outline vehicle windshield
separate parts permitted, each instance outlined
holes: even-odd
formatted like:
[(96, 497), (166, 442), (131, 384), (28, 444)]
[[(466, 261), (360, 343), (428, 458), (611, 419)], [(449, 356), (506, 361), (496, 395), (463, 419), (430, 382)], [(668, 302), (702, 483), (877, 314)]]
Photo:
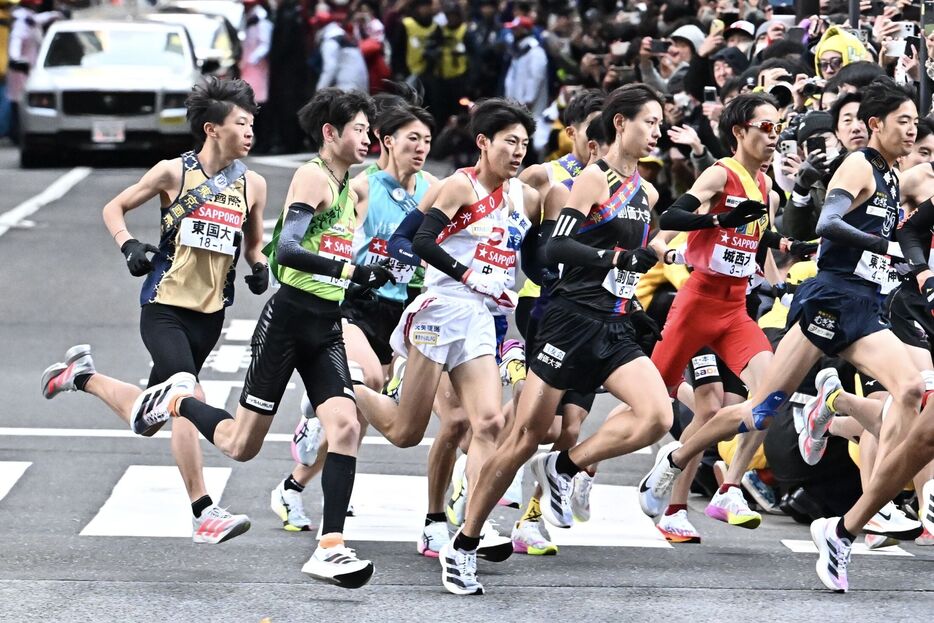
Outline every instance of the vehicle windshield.
[(150, 17), (159, 21), (182, 24), (186, 28), (192, 40), (196, 53), (199, 57), (206, 55), (221, 55), (232, 56), (232, 44), (226, 31), (215, 19), (207, 19), (200, 15), (168, 14)]
[(136, 66), (160, 66), (172, 69), (182, 69), (191, 64), (185, 53), (186, 40), (176, 31), (152, 30), (127, 30), (106, 29), (106, 30), (58, 31), (51, 42), (44, 63), (44, 67), (63, 67), (74, 66), (87, 67)]

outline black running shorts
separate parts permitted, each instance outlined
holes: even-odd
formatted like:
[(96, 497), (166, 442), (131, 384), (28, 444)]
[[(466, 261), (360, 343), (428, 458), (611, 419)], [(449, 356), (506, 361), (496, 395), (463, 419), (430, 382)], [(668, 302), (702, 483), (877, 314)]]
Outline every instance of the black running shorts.
[(224, 309), (211, 313), (203, 313), (179, 307), (156, 303), (149, 303), (141, 306), (140, 321), (140, 334), (144, 344), (151, 356), (153, 363), (147, 387), (162, 383), (175, 373), (182, 372), (198, 375), (206, 359), (219, 339), (224, 324)]
[(339, 305), (335, 302), (329, 301), (282, 283), (279, 290), (266, 304), (257, 323), (252, 340), (252, 359), (245, 380), (239, 404), (261, 414), (274, 415), (294, 370), (298, 371), (312, 405), (315, 409), (329, 398), (339, 397), (354, 398), (343, 340)]
[(885, 302), (884, 309), (892, 326), (892, 330), (899, 339), (907, 345), (930, 351), (932, 347), (931, 339), (934, 334), (934, 316), (926, 311), (924, 298), (913, 284), (905, 283), (890, 293)]
[(596, 315), (575, 303), (559, 297), (555, 297), (551, 300), (535, 336), (536, 350), (530, 360), (530, 369), (550, 386), (559, 389), (573, 389), (585, 394), (593, 392), (618, 368), (645, 355), (636, 341), (636, 335), (627, 316), (612, 317)]
[(403, 303), (394, 301), (380, 297), (370, 290), (367, 294), (345, 299), (340, 308), (344, 318), (361, 329), (382, 365), (387, 365), (391, 363), (394, 351), (390, 345), (390, 338), (393, 332), (398, 325), (405, 307)]

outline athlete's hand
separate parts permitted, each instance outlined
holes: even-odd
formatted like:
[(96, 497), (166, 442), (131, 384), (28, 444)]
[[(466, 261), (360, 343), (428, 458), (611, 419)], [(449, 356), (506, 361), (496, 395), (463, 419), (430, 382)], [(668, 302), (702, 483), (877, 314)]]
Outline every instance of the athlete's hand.
[(620, 252), (616, 262), (616, 268), (638, 273), (644, 273), (653, 267), (658, 263), (658, 257), (654, 250), (640, 247), (636, 249), (622, 252)]
[(126, 260), (128, 269), (131, 275), (135, 277), (144, 276), (153, 270), (153, 266), (146, 254), (150, 252), (157, 253), (159, 249), (151, 244), (141, 243), (138, 239), (132, 238), (123, 243), (120, 249)]
[(755, 201), (746, 199), (739, 204), (729, 212), (718, 215), (718, 221), (721, 227), (728, 228), (735, 228), (757, 220), (767, 213), (768, 208), (765, 204)]
[(495, 299), (500, 299), (506, 289), (506, 275), (485, 274), (470, 270), (464, 276), (463, 281), (469, 288), (481, 294), (487, 295)]
[(925, 308), (928, 313), (934, 314), (934, 277), (929, 277), (923, 284), (921, 288), (921, 293), (924, 297), (926, 301)]
[(252, 293), (258, 295), (263, 293), (267, 290), (269, 283), (269, 274), (267, 264), (260, 262), (255, 262), (252, 267), (252, 274), (244, 277), (244, 280)]
[(646, 313), (638, 300), (634, 298), (630, 303), (630, 308), (628, 313), (630, 320), (637, 335), (650, 334), (658, 341), (662, 341), (662, 334), (657, 322)]
[(792, 240), (789, 249), (789, 254), (798, 259), (805, 259), (816, 253), (818, 248), (818, 243), (812, 242)]
[(354, 283), (373, 289), (379, 289), (388, 282), (394, 285), (398, 282), (392, 272), (382, 263), (365, 265), (354, 265), (354, 270), (350, 280)]

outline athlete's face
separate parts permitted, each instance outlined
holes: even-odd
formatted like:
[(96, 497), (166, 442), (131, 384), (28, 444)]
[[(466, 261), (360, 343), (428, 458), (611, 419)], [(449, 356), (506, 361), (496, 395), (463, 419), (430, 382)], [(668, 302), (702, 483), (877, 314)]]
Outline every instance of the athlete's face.
[[(325, 131), (325, 142), (332, 144), (335, 155), (345, 162), (353, 164), (362, 162), (368, 156), (370, 143), (369, 132), (369, 123), (365, 112), (359, 111), (339, 132)], [(327, 123), (326, 128), (331, 125)]]
[(900, 157), (908, 155), (914, 146), (917, 130), (918, 115), (916, 106), (913, 101), (905, 101), (898, 108), (880, 120), (871, 116), (869, 120), (870, 128), (874, 134), (878, 133), (878, 140), (882, 147), (890, 154), (895, 157)]
[(910, 153), (900, 160), (900, 168), (904, 171), (916, 165), (934, 161), (934, 135), (929, 135), (922, 139), (916, 141)]
[(429, 127), (422, 122), (416, 120), (402, 127), (392, 135), (383, 138), (384, 143), (389, 150), (390, 156), (395, 162), (401, 173), (407, 174), (421, 170), (424, 165), (431, 146), (431, 132)]
[(739, 147), (744, 153), (761, 162), (771, 160), (778, 139), (780, 118), (778, 110), (770, 104), (763, 104), (756, 108), (751, 120), (742, 127), (738, 127), (734, 129)]
[(483, 135), (478, 136), (478, 145), (485, 156), (494, 174), (504, 179), (508, 179), (515, 176), (527, 152), (529, 141), (528, 133), (522, 124), (516, 123), (505, 128), (496, 133), (491, 139)]
[(221, 124), (205, 123), (205, 132), (209, 140), (213, 140), (217, 142), (223, 155), (230, 159), (245, 157), (250, 151), (253, 140), (253, 115), (239, 107), (234, 106), (225, 118)]
[(837, 137), (847, 151), (853, 151), (865, 147), (868, 141), (868, 133), (865, 124), (857, 117), (859, 106), (859, 102), (852, 102), (843, 106), (840, 110), (836, 132)]
[(626, 119), (620, 114), (615, 117), (614, 122), (623, 144), (624, 151), (639, 158), (645, 157), (654, 150), (661, 135), (661, 126), (664, 116), (664, 112), (661, 105), (653, 100), (644, 104), (633, 119)]

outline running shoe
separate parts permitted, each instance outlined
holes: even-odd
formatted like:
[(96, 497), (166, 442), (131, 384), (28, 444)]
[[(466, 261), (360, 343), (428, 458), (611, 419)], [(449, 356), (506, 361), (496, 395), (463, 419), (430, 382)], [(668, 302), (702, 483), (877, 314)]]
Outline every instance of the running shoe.
[(590, 496), (594, 480), (594, 477), (586, 472), (579, 472), (572, 480), (572, 488), (570, 498), (570, 502), (572, 511), (572, 515), (575, 522), (583, 523), (589, 521), (591, 515), (590, 502)]
[(270, 509), (282, 520), (284, 530), (293, 532), (306, 531), (311, 530), (311, 522), (305, 513), (301, 493), (284, 487), (284, 482), (280, 481), (276, 488), (270, 493)]
[(681, 447), (681, 442), (673, 441), (661, 447), (657, 454), (654, 466), (648, 474), (641, 479), (639, 486), (639, 500), (642, 511), (648, 516), (654, 518), (659, 516), (668, 506), (673, 485), (682, 470), (671, 463), (670, 458), (674, 451)]
[(928, 480), (922, 487), (921, 497), (919, 499), (919, 514), (921, 522), (925, 530), (930, 534), (934, 534), (934, 480)]
[(776, 497), (775, 490), (764, 482), (760, 476), (757, 470), (749, 470), (743, 476), (741, 480), (741, 484), (743, 488), (753, 499), (759, 507), (767, 513), (774, 514), (782, 514), (778, 507), (778, 501)]
[(498, 501), (498, 505), (516, 509), (519, 509), (523, 498), (522, 491), (522, 485), (524, 473), (524, 465), (521, 465), (513, 480), (504, 494), (502, 498)]
[(482, 585), (477, 578), (477, 552), (464, 552), (453, 547), (453, 538), (443, 545), (439, 554), (439, 561), (442, 567), (442, 582), (445, 589), (456, 595), (481, 595), (485, 592)]
[(65, 354), (65, 361), (56, 363), (46, 368), (41, 377), (41, 388), (44, 398), (50, 399), (63, 392), (77, 391), (74, 382), (76, 375), (94, 374), (96, 372), (91, 355), (91, 347), (87, 343), (70, 347)]
[(835, 414), (829, 404), (830, 400), (842, 387), (837, 370), (833, 368), (826, 368), (819, 371), (816, 376), (815, 385), (817, 396), (808, 401), (805, 405), (805, 413), (806, 423), (805, 428), (812, 439), (819, 439), (824, 437)]
[(852, 544), (847, 540), (841, 539), (836, 535), (836, 527), (841, 518), (820, 518), (811, 523), (810, 529), (812, 540), (818, 549), (818, 558), (816, 564), (817, 575), (826, 588), (837, 592), (846, 592), (848, 588), (847, 566), (849, 565)]
[(890, 501), (872, 516), (863, 529), (867, 533), (891, 537), (900, 541), (912, 540), (920, 536), (923, 530), (921, 522), (909, 519), (894, 503)]
[(141, 393), (134, 402), (130, 414), (130, 427), (137, 434), (142, 434), (149, 428), (167, 421), (171, 417), (170, 407), (177, 398), (193, 395), (197, 381), (194, 375), (186, 372), (180, 372), (171, 376), (165, 382), (152, 386)]
[(556, 471), (555, 465), (559, 452), (550, 452), (535, 455), (528, 464), (534, 479), (542, 486), (542, 496), (540, 500), (540, 505), (543, 516), (548, 523), (560, 528), (569, 528), (573, 523), (573, 514), (570, 501), (571, 495), (572, 479)]
[(558, 547), (547, 539), (541, 529), (544, 523), (539, 520), (519, 520), (514, 526), (511, 536), (511, 540), (514, 553), (533, 555), (557, 555)]
[(680, 510), (673, 514), (662, 514), (656, 527), (668, 542), (677, 543), (701, 543), (701, 535), (691, 523), (688, 518), (688, 514), (686, 510)]
[(358, 559), (354, 550), (342, 544), (329, 548), (324, 548), (319, 544), (312, 555), (303, 566), (301, 571), (312, 578), (337, 585), (343, 588), (355, 589), (361, 587), (367, 583), (373, 575), (374, 567), (371, 561)]
[(404, 374), (407, 358), (399, 356), (393, 361), (391, 370), (392, 375), (385, 388), (384, 393), (391, 398), (399, 405), (401, 398), (401, 393)]
[(348, 504), (348, 507), (345, 516), (348, 517), (356, 517), (354, 508), (352, 504)]
[(192, 517), (193, 533), (193, 543), (217, 544), (231, 539), (248, 531), (251, 525), (249, 518), (245, 515), (233, 515), (225, 509), (212, 505), (201, 513), (201, 517)]
[(452, 495), (446, 505), (445, 511), (448, 520), (452, 525), (460, 527), (463, 524), (467, 500), (467, 483), (466, 474), (467, 454), (462, 454), (456, 461), (452, 473)]
[(705, 514), (710, 518), (736, 526), (749, 529), (756, 529), (761, 524), (761, 515), (750, 509), (740, 488), (735, 486), (730, 486), (725, 493), (716, 492), (705, 510)]
[(499, 368), (502, 382), (504, 386), (511, 386), (526, 379), (527, 372), (526, 363), (526, 354), (524, 344), (518, 340), (513, 339), (509, 339), (504, 341), (500, 350), (500, 358), (501, 362)]
[(899, 544), (899, 541), (890, 537), (872, 534), (864, 534), (864, 542), (868, 550), (875, 550)]
[(512, 543), (510, 538), (504, 536), (499, 533), (494, 522), (488, 520), (483, 524), (481, 532), (481, 540), (476, 553), (478, 557), (491, 562), (501, 562), (506, 560), (512, 555), (513, 551)]
[(446, 522), (442, 521), (428, 523), (423, 529), (417, 543), (417, 549), (418, 553), (426, 557), (437, 558), (442, 547), (449, 541), (450, 537)]
[[(303, 415), (296, 426), (291, 444), (291, 451), (293, 459), (299, 464), (310, 466), (316, 461), (320, 446), (325, 438), (324, 430), (319, 419), (314, 416), (314, 410), (310, 418)], [(305, 405), (305, 399), (302, 404)]]
[(798, 448), (802, 458), (808, 465), (814, 466), (820, 461), (824, 454), (827, 446), (828, 438), (824, 437), (816, 439), (809, 434), (807, 426), (798, 433)]
[(924, 529), (921, 535), (915, 539), (915, 544), (921, 546), (929, 546), (934, 545), (934, 535), (925, 528)]

